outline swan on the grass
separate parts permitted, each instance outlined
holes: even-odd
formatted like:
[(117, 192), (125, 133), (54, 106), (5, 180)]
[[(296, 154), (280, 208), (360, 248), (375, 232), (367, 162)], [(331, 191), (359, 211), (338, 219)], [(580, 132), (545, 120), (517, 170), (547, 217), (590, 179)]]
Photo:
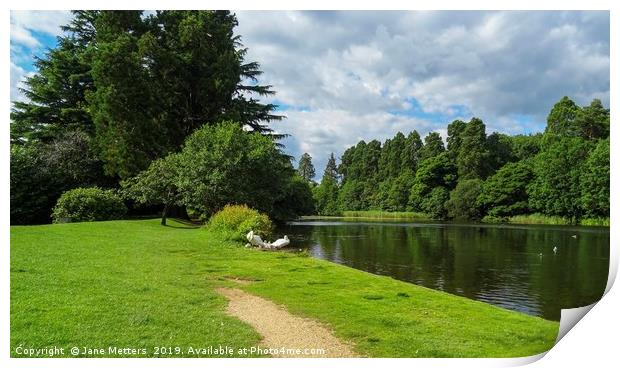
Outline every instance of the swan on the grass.
[(283, 239), (278, 239), (272, 243), (267, 242), (262, 240), (260, 236), (254, 234), (252, 230), (246, 235), (246, 239), (250, 242), (245, 246), (247, 247), (252, 246), (256, 246), (262, 249), (279, 249), (284, 247), (290, 244), (289, 238), (285, 235)]

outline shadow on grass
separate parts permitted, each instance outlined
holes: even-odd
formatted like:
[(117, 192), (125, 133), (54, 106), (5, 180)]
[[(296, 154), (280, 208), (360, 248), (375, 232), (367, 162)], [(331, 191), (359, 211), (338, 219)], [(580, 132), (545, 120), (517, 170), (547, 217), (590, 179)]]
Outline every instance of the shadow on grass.
[(194, 221), (186, 219), (181, 219), (177, 218), (173, 219), (168, 218), (167, 221), (166, 227), (174, 228), (179, 229), (196, 229), (201, 227), (202, 223), (198, 221)]

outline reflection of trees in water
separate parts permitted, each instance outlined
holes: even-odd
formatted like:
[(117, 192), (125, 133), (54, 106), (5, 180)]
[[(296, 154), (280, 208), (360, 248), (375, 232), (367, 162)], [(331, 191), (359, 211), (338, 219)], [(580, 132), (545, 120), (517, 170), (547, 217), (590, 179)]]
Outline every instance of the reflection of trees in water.
[[(591, 303), (599, 299), (606, 284), (609, 253), (609, 232), (573, 232), (555, 228), (516, 228), (461, 226), (407, 226), (377, 223), (373, 224), (352, 224), (333, 226), (294, 226), (286, 229), (296, 238), (301, 238), (310, 245), (311, 251), (315, 256), (352, 267), (429, 287), (554, 319), (560, 318), (560, 308), (575, 307)], [(553, 246), (559, 246), (558, 254), (553, 254)], [(576, 239), (570, 236), (579, 233)]]

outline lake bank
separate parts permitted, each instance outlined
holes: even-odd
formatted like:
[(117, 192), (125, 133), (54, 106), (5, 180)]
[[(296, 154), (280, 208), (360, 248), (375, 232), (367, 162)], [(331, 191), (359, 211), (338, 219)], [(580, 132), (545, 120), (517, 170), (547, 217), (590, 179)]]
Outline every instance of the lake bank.
[[(263, 252), (247, 248), (201, 229), (174, 222), (164, 228), (156, 220), (144, 220), (11, 227), (11, 356), (15, 356), (16, 346), (107, 346), (111, 343), (148, 349), (163, 344), (181, 347), (204, 345), (252, 346), (260, 343), (260, 336), (250, 326), (225, 314), (226, 300), (214, 290), (223, 287), (234, 287), (284, 306), (292, 314), (317, 320), (330, 328), (337, 337), (352, 344), (358, 354), (373, 357), (512, 357), (538, 354), (552, 347), (558, 332), (558, 323), (507, 310), (490, 305), (309, 257), (306, 252)], [(234, 279), (246, 280), (243, 284), (235, 283)], [(151, 349), (145, 356), (155, 356)]]
[[(610, 218), (587, 218), (581, 219), (576, 225), (566, 218), (555, 216), (549, 216), (538, 214), (528, 214), (503, 218), (491, 217), (487, 216), (478, 222), (470, 221), (466, 223), (495, 224), (538, 225), (565, 225), (610, 227)], [(341, 216), (325, 216), (319, 215), (305, 216), (301, 216), (301, 220), (349, 220), (353, 221), (359, 219), (359, 220), (400, 221), (440, 222), (451, 222), (434, 220), (426, 214), (418, 212), (398, 212), (376, 211), (344, 211)], [(451, 221), (455, 223), (462, 223), (462, 221)]]

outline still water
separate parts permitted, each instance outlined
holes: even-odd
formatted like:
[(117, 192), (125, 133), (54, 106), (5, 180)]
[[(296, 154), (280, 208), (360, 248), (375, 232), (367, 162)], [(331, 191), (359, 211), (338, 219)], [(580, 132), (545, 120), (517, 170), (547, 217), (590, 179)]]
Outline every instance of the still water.
[(277, 231), (290, 237), (292, 247), (308, 249), (312, 256), (376, 274), (389, 276), (401, 280), (553, 320), (560, 320), (560, 309), (588, 305), (600, 299), (606, 286), (608, 273), (610, 236), (608, 228), (553, 226), (526, 226), (430, 223), (315, 221), (291, 222)]

